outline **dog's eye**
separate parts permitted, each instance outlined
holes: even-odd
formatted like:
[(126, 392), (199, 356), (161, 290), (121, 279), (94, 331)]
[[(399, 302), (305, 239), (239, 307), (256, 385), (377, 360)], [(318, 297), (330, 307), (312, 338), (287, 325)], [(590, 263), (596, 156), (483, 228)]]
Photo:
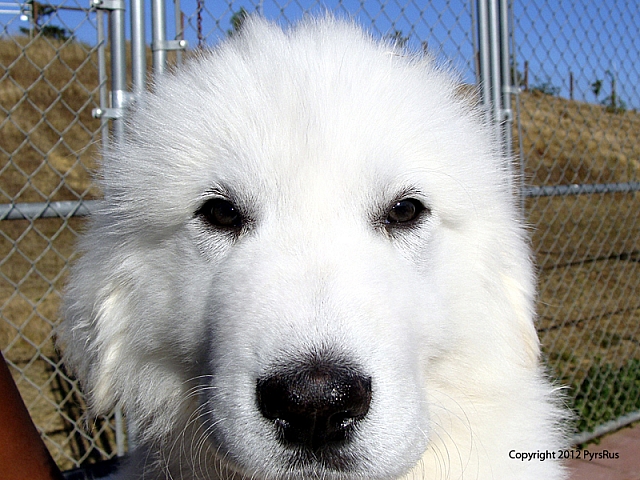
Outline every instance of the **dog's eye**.
[(391, 226), (409, 224), (416, 220), (424, 210), (428, 209), (417, 199), (409, 198), (396, 202), (389, 211), (385, 220), (386, 224)]
[(197, 216), (200, 216), (205, 219), (208, 223), (216, 227), (230, 229), (240, 229), (243, 225), (243, 218), (238, 208), (228, 201), (221, 198), (214, 198), (207, 201), (200, 207), (196, 213)]

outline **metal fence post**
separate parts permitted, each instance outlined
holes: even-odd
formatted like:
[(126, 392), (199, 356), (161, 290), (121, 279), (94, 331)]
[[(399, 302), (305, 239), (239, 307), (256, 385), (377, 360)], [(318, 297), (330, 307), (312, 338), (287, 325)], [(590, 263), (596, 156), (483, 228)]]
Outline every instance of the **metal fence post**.
[(167, 65), (167, 52), (173, 50), (178, 51), (178, 60), (181, 61), (181, 56), (179, 53), (187, 47), (187, 41), (183, 39), (181, 13), (179, 0), (175, 0), (174, 4), (176, 20), (176, 39), (172, 40), (167, 40), (166, 27), (166, 9), (165, 0), (152, 0), (152, 41), (153, 63), (153, 73), (154, 77), (160, 76), (165, 73)]
[[(100, 108), (94, 111), (94, 115), (101, 119), (102, 141), (103, 147), (107, 146), (109, 141), (118, 143), (123, 141), (124, 131), (124, 109), (130, 99), (130, 95), (126, 90), (125, 18), (125, 7), (124, 0), (92, 0), (93, 6), (98, 9), (98, 38), (99, 46), (98, 73), (100, 81)], [(106, 107), (106, 83), (105, 38), (102, 18), (104, 9), (109, 11), (109, 26), (111, 53), (111, 107)], [(115, 421), (116, 450), (117, 456), (122, 456), (126, 453), (123, 410), (118, 406), (114, 411)], [(132, 21), (132, 30), (136, 36), (132, 42), (132, 57), (139, 61), (141, 51), (143, 60), (145, 55), (144, 32), (140, 35), (137, 22)], [(132, 17), (135, 15), (144, 21), (143, 12), (132, 7)], [(140, 76), (136, 74), (134, 69), (134, 84), (144, 89), (144, 84), (140, 86)], [(112, 120), (112, 137), (108, 136), (108, 120)], [(133, 440), (132, 434), (129, 433), (129, 445)]]
[(144, 0), (130, 0), (131, 16), (131, 42), (132, 64), (132, 93), (137, 100), (144, 90), (146, 86), (146, 53), (145, 30), (145, 19)]
[(481, 92), (481, 97), (485, 110), (487, 121), (494, 126), (495, 136), (501, 143), (508, 166), (511, 170), (512, 144), (512, 135), (511, 131), (513, 119), (510, 96), (513, 92), (511, 85), (509, 42), (509, 9), (508, 0), (478, 0), (477, 5), (478, 59), (479, 72), (478, 76)]
[(153, 71), (154, 77), (163, 74), (166, 68), (167, 54), (165, 47), (166, 37), (166, 10), (164, 0), (152, 0), (152, 39)]
[(111, 6), (109, 17), (111, 48), (111, 106), (118, 113), (112, 118), (113, 141), (119, 144), (123, 139), (124, 131), (123, 110), (127, 102), (126, 77), (125, 29), (125, 7), (124, 0), (110, 0)]

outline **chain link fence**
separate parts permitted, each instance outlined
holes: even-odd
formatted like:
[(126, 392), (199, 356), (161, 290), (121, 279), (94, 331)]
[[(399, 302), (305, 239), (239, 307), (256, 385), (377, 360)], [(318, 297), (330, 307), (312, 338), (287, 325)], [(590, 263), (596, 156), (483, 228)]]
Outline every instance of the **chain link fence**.
[(567, 393), (578, 414), (579, 442), (623, 424), (640, 419), (640, 196), (640, 124), (638, 87), (640, 75), (637, 27), (640, 17), (639, 2), (608, 2), (604, 5), (586, 1), (571, 2), (516, 2), (514, 6), (514, 33), (517, 51), (514, 73), (521, 85), (518, 140), (527, 184), (525, 205), (529, 222), (534, 226), (533, 238), (539, 272), (539, 331), (546, 356), (554, 374), (571, 389)]
[[(47, 202), (76, 202), (94, 195), (89, 174), (95, 154), (100, 125), (91, 115), (91, 109), (96, 106), (98, 87), (96, 44), (73, 39), (74, 31), (95, 30), (96, 16), (89, 12), (86, 4), (69, 2), (54, 6), (33, 2), (29, 4), (3, 3), (0, 17), (2, 32), (0, 39), (0, 200), (2, 207), (0, 226), (0, 346), (27, 406), (51, 453), (63, 469), (111, 455), (113, 450), (113, 419), (100, 419), (87, 428), (83, 422), (83, 402), (76, 384), (66, 374), (52, 340), (67, 266), (73, 257), (75, 241), (82, 222), (79, 218), (64, 217), (51, 210), (44, 212)], [(25, 208), (23, 215), (11, 210), (10, 205), (19, 205)]]
[[(534, 226), (533, 241), (540, 273), (539, 330), (552, 375), (571, 387), (566, 394), (580, 416), (578, 442), (637, 418), (640, 410), (640, 276), (638, 272), (640, 228), (638, 193), (640, 161), (639, 80), (638, 3), (617, 2), (596, 7), (589, 2), (514, 2), (510, 9), (512, 56), (508, 58), (509, 82), (520, 85), (520, 94), (511, 94), (511, 105), (516, 114), (512, 135), (514, 152), (520, 152), (523, 207), (528, 222)], [(55, 3), (0, 3), (0, 267), (0, 346), (29, 409), (55, 460), (64, 470), (122, 453), (122, 426), (117, 414), (86, 424), (78, 385), (65, 371), (52, 340), (67, 268), (73, 260), (75, 242), (91, 200), (99, 193), (91, 186), (90, 174), (115, 102), (107, 105), (107, 82), (113, 80), (104, 68), (115, 48), (102, 48), (99, 39), (109, 15), (83, 1), (65, 0)], [(458, 70), (464, 83), (476, 84), (481, 62), (477, 41), (481, 1), (385, 2), (219, 2), (211, 0), (183, 0), (181, 4), (166, 3), (167, 39), (187, 39), (190, 49), (211, 45), (230, 34), (237, 12), (259, 13), (284, 24), (327, 10), (345, 17), (352, 17), (378, 35), (391, 37), (416, 50), (427, 48)], [(123, 76), (126, 90), (141, 88), (134, 71)], [(149, 35), (142, 55), (149, 65), (156, 59)], [(181, 50), (168, 52), (169, 61), (180, 60)], [(131, 55), (125, 53), (126, 72), (131, 72)], [(98, 107), (103, 113), (101, 120), (91, 114)]]

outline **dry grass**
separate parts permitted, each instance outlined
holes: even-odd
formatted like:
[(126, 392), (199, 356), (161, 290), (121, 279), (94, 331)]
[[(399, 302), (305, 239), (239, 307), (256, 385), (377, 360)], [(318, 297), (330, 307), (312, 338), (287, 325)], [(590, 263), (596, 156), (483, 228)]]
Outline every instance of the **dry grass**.
[[(581, 382), (590, 366), (607, 363), (618, 367), (633, 359), (640, 359), (640, 271), (640, 205), (638, 193), (616, 193), (558, 197), (529, 198), (526, 203), (528, 221), (533, 227), (533, 242), (539, 269), (539, 328), (543, 344), (556, 374), (573, 384)], [(610, 113), (604, 107), (526, 92), (521, 99), (522, 142), (528, 183), (539, 185), (628, 182), (640, 180), (640, 115), (636, 112)]]
[(95, 154), (95, 143), (99, 122), (91, 117), (91, 110), (97, 106), (98, 78), (96, 74), (96, 54), (88, 46), (77, 43), (65, 43), (49, 39), (39, 39), (33, 42), (23, 37), (0, 41), (0, 64), (5, 68), (0, 83), (0, 169), (0, 186), (5, 202), (35, 202), (47, 200), (74, 200), (90, 190), (88, 170), (92, 167)]
[[(539, 329), (551, 365), (558, 375), (574, 383), (584, 376), (591, 365), (602, 363), (623, 364), (631, 358), (640, 359), (638, 272), (640, 225), (638, 193), (528, 199), (526, 203), (527, 221), (534, 227), (533, 240), (540, 272)], [(0, 193), (6, 201), (72, 200), (97, 194), (90, 184), (89, 170), (94, 167), (99, 122), (91, 117), (91, 109), (97, 106), (96, 54), (86, 45), (42, 39), (29, 43), (25, 38), (0, 39), (0, 64), (4, 69), (0, 82)], [(0, 344), (37, 424), (46, 435), (55, 458), (65, 468), (96, 453), (86, 438), (73, 428), (81, 404), (61, 370), (52, 341), (52, 328), (58, 320), (58, 310), (68, 262), (73, 258), (75, 240), (83, 219), (34, 221), (5, 221), (0, 223)], [(640, 117), (635, 111), (612, 115), (602, 107), (526, 92), (521, 97), (522, 140), (527, 182), (538, 185), (639, 181)]]
[[(97, 192), (91, 188), (90, 171), (94, 164), (99, 124), (91, 115), (91, 109), (97, 106), (98, 79), (95, 53), (86, 45), (41, 39), (30, 42), (23, 37), (0, 40), (0, 64), (3, 68), (0, 80), (0, 194), (2, 203), (89, 198)], [(1, 308), (0, 343), (22, 394), (56, 461), (64, 468), (73, 467), (76, 459), (97, 457), (97, 452), (83, 433), (76, 429), (71, 421), (79, 418), (80, 399), (60, 369), (58, 356), (53, 347), (52, 330), (58, 319), (58, 312), (67, 263), (73, 256), (76, 233), (83, 220), (42, 219), (31, 223), (27, 221), (5, 221), (0, 223), (0, 302)]]
[(538, 92), (521, 94), (521, 118), (523, 133), (523, 150), (527, 165), (528, 182), (537, 185), (549, 185), (637, 181), (640, 168), (640, 144), (638, 140), (640, 129), (640, 115), (636, 112), (610, 113), (602, 106), (544, 95)]

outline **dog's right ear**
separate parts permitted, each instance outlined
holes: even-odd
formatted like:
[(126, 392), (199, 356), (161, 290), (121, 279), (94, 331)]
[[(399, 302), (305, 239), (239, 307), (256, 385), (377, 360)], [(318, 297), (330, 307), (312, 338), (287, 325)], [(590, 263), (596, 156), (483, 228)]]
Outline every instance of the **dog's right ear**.
[[(184, 378), (162, 362), (173, 353), (164, 349), (161, 356), (156, 353), (158, 336), (172, 335), (173, 331), (156, 328), (156, 338), (148, 329), (149, 325), (158, 325), (159, 317), (166, 314), (171, 300), (165, 283), (157, 282), (163, 263), (151, 267), (152, 260), (163, 256), (157, 252), (144, 256), (145, 247), (127, 225), (135, 225), (133, 218), (129, 224), (104, 202), (99, 213), (94, 213), (88, 229), (81, 239), (79, 250), (83, 255), (72, 268), (65, 294), (62, 311), (63, 320), (57, 332), (65, 363), (77, 377), (83, 388), (92, 415), (109, 414), (116, 405), (121, 406), (129, 424), (133, 424), (141, 440), (166, 435), (177, 423), (188, 385)], [(164, 324), (175, 325), (169, 321)]]
[(98, 231), (90, 229), (82, 241), (79, 249), (85, 253), (72, 268), (65, 292), (62, 310), (63, 319), (57, 330), (57, 343), (62, 348), (65, 365), (75, 374), (81, 383), (93, 414), (107, 414), (121, 399), (123, 388), (114, 381), (119, 370), (128, 368), (123, 363), (127, 356), (122, 352), (126, 347), (127, 331), (131, 324), (130, 291), (123, 268), (123, 258), (102, 238), (98, 239)]

